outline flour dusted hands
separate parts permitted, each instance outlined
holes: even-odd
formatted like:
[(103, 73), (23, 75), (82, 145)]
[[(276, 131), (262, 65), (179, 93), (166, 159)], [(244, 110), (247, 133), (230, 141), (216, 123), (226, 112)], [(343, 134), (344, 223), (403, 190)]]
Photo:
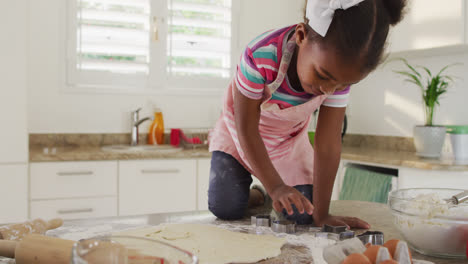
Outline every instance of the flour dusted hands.
[(290, 216), (293, 214), (293, 210), (292, 205), (295, 205), (298, 211), (302, 214), (305, 212), (310, 215), (314, 214), (313, 213), (314, 207), (310, 201), (303, 195), (295, 189), (289, 186), (283, 184), (276, 187), (271, 191), (270, 195), (273, 202), (273, 207), (276, 211), (281, 212), (284, 208)]

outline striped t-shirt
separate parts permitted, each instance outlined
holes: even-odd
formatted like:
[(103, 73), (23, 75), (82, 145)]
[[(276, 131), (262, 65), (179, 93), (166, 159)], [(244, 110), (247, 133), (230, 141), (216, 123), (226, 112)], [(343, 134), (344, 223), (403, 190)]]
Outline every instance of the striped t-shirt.
[[(237, 69), (236, 84), (240, 92), (248, 98), (257, 100), (262, 99), (266, 84), (272, 83), (277, 77), (284, 48), (286, 48), (286, 44), (291, 33), (294, 32), (296, 25), (266, 32), (259, 36), (249, 43), (241, 57), (241, 60)], [(302, 104), (312, 99), (315, 95), (306, 93), (305, 91), (298, 91), (291, 86), (286, 73), (286, 78), (278, 89), (273, 93), (271, 98), (268, 103), (276, 104), (282, 109)], [(329, 95), (322, 105), (333, 107), (346, 107), (349, 99), (350, 86), (345, 89), (338, 91), (331, 95)]]

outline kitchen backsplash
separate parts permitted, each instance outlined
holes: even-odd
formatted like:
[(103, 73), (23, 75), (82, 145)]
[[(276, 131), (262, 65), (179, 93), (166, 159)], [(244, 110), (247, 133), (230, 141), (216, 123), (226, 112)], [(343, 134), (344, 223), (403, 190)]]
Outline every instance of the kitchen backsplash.
[(415, 152), (415, 148), (413, 142), (413, 138), (411, 137), (382, 136), (373, 135), (351, 134), (345, 134), (343, 141), (343, 147), (368, 148), (375, 149), (379, 149), (391, 151)]

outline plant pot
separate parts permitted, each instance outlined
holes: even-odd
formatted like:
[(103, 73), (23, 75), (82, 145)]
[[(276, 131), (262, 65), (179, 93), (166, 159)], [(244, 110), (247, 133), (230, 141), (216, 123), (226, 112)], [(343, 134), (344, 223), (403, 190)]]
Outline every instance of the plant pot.
[(416, 150), (416, 155), (427, 158), (439, 158), (441, 154), (442, 149), (445, 139), (446, 131), (446, 127), (442, 126), (415, 126), (413, 131), (414, 143)]

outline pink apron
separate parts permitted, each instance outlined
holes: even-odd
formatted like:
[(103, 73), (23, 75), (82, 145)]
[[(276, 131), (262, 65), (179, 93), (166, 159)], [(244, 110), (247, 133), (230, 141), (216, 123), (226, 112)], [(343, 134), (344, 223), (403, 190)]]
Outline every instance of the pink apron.
[[(296, 44), (294, 36), (288, 42), (284, 50), (280, 65), (280, 69), (276, 80), (266, 86), (263, 102), (261, 105), (261, 115), (259, 123), (259, 131), (267, 149), (270, 158), (275, 168), (287, 186), (292, 186), (308, 184), (313, 184), (313, 173), (314, 151), (309, 141), (307, 130), (312, 113), (320, 106), (327, 97), (327, 95), (316, 96), (306, 103), (284, 109), (281, 109), (275, 104), (266, 103), (271, 99), (272, 95), (280, 86), (284, 80), (293, 55)], [(225, 96), (222, 116), (218, 121), (210, 138), (210, 151), (222, 151), (231, 155), (235, 158), (250, 172), (254, 174), (248, 161), (240, 146), (234, 121), (234, 111), (233, 107), (234, 87), (231, 83)]]

